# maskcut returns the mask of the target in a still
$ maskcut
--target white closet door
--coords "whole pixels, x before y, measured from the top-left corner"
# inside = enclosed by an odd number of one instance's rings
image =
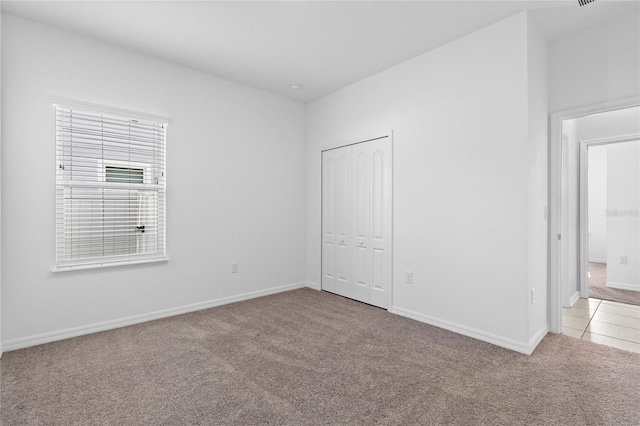
[[[326,151],[322,153],[322,245],[322,280],[321,285],[322,289],[332,292],[336,292],[336,240],[335,217],[335,186],[336,164],[336,153],[334,149],[331,151]]]
[[[371,182],[372,186],[371,197],[371,210],[372,232],[371,236],[372,268],[370,299],[369,303],[382,308],[389,308],[391,299],[390,295],[392,275],[392,257],[391,248],[392,240],[391,236],[392,226],[392,157],[391,142],[388,137],[370,142],[371,170]]]
[[[352,216],[355,241],[353,252],[353,263],[352,298],[366,303],[370,303],[371,273],[371,170],[370,143],[361,143],[352,146],[352,161],[353,169],[352,173],[353,207]]]
[[[351,146],[335,149],[336,160],[335,187],[335,209],[336,243],[336,293],[347,297],[351,297],[351,250],[353,246],[351,231],[352,227],[352,220],[351,218],[353,193],[351,172],[352,168],[351,159]]]
[[[391,301],[392,257],[391,249],[392,205],[392,159],[391,142],[389,138],[381,139],[326,151],[322,155],[322,289],[387,309]]]

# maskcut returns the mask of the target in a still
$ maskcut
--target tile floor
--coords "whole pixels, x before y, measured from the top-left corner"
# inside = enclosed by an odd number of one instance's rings
[[[563,308],[562,320],[563,328],[563,334],[624,350],[640,353],[640,306],[626,304],[604,300],[591,298],[587,299],[580,299],[570,308]]]

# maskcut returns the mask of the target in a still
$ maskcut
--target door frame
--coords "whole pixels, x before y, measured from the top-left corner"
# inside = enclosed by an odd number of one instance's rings
[[[550,211],[549,220],[549,298],[548,302],[549,322],[550,333],[562,333],[562,305],[561,301],[562,289],[561,274],[568,259],[563,259],[563,251],[569,241],[561,239],[562,235],[567,235],[568,228],[567,213],[563,212],[562,205],[564,199],[563,194],[562,131],[562,124],[564,120],[583,117],[588,115],[632,107],[640,106],[640,96],[625,98],[552,113],[550,117],[550,132],[549,151],[550,159],[549,200]]]
[[[579,275],[580,285],[580,298],[588,298],[588,257],[589,253],[588,240],[588,148],[595,146],[608,145],[612,144],[636,141],[640,140],[640,133],[611,137],[586,140],[579,141],[579,150],[580,154],[579,161],[580,174],[579,185],[579,200],[580,204],[579,215],[579,244],[578,248],[580,273]]]
[[[389,139],[391,148],[391,187],[390,201],[391,205],[390,232],[391,251],[390,256],[391,279],[389,284],[387,312],[393,308],[393,300],[394,276],[393,272],[394,260],[394,223],[393,219],[394,213],[394,205],[393,201],[394,187],[394,147],[393,130],[370,134],[365,137],[348,138],[345,142],[328,142],[321,145],[319,158],[320,164],[320,255],[320,277],[319,288],[322,292],[323,256],[323,218],[322,214],[324,206],[323,203],[323,191],[324,173],[322,160],[323,154],[326,151],[387,138]]]

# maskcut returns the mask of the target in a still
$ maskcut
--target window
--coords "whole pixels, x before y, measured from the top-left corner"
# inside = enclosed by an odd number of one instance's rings
[[[98,107],[77,107],[56,105],[56,154],[57,160],[56,199],[56,270],[64,270],[166,260],[165,199],[166,186],[165,163],[166,120],[134,118],[122,112],[112,113],[110,109]]]
[[[113,166],[105,166],[105,181],[108,182],[131,183],[135,183],[140,184],[144,183],[144,169],[138,168],[119,167]]]

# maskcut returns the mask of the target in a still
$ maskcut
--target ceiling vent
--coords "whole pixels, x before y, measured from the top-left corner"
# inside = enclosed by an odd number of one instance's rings
[[[596,0],[578,0],[578,2],[581,7],[586,5],[595,1]]]

